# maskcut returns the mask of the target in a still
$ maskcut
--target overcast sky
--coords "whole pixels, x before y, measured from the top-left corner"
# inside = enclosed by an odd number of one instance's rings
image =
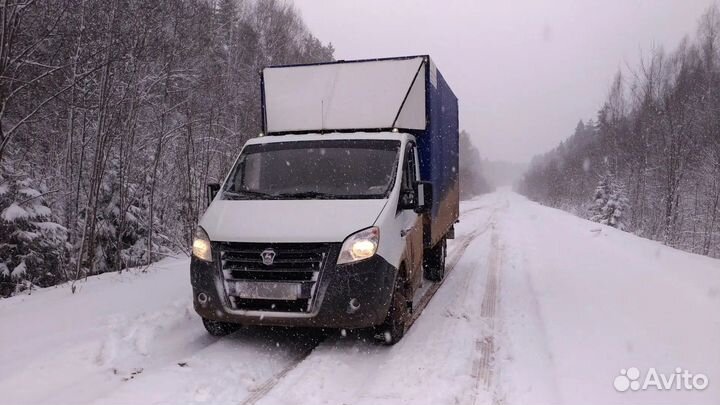
[[[607,94],[611,80],[618,68],[636,65],[642,52],[648,52],[655,44],[673,49],[684,35],[694,35],[699,17],[713,0],[441,0],[430,1],[404,0],[294,0],[310,29],[318,38],[335,46],[337,59],[369,58],[417,54],[430,54],[460,100],[460,127],[469,131],[484,157],[496,160],[526,161],[536,154],[549,150],[571,134],[579,119],[593,118]]]

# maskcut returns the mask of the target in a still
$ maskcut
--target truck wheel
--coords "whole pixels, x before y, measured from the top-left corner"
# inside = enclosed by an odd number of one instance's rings
[[[380,342],[386,345],[393,345],[400,341],[404,335],[411,316],[411,314],[408,302],[411,297],[408,284],[404,278],[399,276],[394,290],[388,315],[382,325],[376,329],[375,338]]]
[[[424,270],[425,278],[434,282],[439,282],[443,280],[445,273],[447,239],[444,238],[433,247],[424,251]]]
[[[241,325],[232,323],[223,322],[202,318],[203,324],[208,333],[213,336],[220,337],[225,336],[236,331],[240,329]]]

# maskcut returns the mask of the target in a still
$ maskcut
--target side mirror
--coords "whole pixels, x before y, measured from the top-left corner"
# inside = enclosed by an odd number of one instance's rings
[[[415,189],[404,189],[400,191],[398,207],[401,210],[413,209],[414,211],[417,207],[417,193]]]
[[[427,213],[431,211],[432,205],[432,200],[433,194],[432,185],[430,182],[422,181],[417,181],[414,185],[415,193],[417,197],[417,201],[413,210],[418,213]]]
[[[211,183],[207,184],[207,202],[206,200],[207,205],[205,206],[209,206],[212,201],[213,201],[220,189],[220,184],[216,183]]]

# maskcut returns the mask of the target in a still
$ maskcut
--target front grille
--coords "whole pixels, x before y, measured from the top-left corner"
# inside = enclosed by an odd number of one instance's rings
[[[215,244],[218,249],[225,290],[232,309],[281,312],[311,312],[322,270],[327,263],[332,251],[332,244],[321,243],[301,244],[272,244],[250,243],[221,242]],[[236,289],[237,282],[246,285],[287,285],[297,289],[297,296],[293,299],[280,299],[270,296],[245,296]],[[264,264],[262,255],[269,248],[275,253],[272,264]]]

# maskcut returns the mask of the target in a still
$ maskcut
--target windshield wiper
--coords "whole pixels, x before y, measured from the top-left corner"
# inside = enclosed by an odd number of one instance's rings
[[[241,199],[245,198],[252,199],[266,199],[270,200],[277,199],[350,199],[361,198],[361,196],[349,195],[342,195],[313,191],[290,192],[276,193],[269,193],[251,190],[240,189],[242,190],[228,190],[224,191],[224,195],[226,195],[232,199]]]
[[[274,198],[274,195],[258,191],[248,190],[243,189],[243,190],[234,191],[232,190],[225,190],[222,195],[228,195],[235,198],[239,198],[248,197],[254,199],[262,199],[266,198],[270,199]]]
[[[272,194],[271,196],[276,198],[283,199],[297,198],[298,199],[332,199],[343,198],[343,196],[327,193],[312,191],[305,191],[301,192]]]

